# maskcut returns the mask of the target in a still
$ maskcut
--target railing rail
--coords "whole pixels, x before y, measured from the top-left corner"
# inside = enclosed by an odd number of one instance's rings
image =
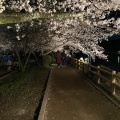
[[[112,70],[111,72],[108,70],[106,70],[102,68],[99,66],[97,66],[97,67],[87,63],[81,61],[74,58],[71,58],[70,62],[72,66],[73,65],[77,70],[81,71],[82,74],[90,73],[94,74],[94,77],[95,75],[97,79],[95,80],[97,84],[98,84],[100,85],[102,81],[108,82],[109,84],[109,88],[110,86],[109,93],[110,91],[112,95],[116,95],[117,87],[120,91],[120,83],[117,83],[116,79],[120,79],[120,75],[118,75],[117,76],[116,71]]]

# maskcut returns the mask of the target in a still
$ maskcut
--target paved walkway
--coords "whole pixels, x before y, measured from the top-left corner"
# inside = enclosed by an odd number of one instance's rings
[[[54,68],[51,73],[51,77],[49,83],[49,84],[47,87],[47,91],[45,94],[44,100],[40,114],[38,120],[120,120],[120,110],[113,105],[104,95],[97,90],[80,75],[73,69],[69,67],[64,67],[66,68]]]

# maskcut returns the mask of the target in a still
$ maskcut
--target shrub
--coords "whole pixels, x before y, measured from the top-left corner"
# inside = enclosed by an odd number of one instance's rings
[[[53,57],[51,55],[47,55],[43,57],[44,67],[48,67],[53,61]]]

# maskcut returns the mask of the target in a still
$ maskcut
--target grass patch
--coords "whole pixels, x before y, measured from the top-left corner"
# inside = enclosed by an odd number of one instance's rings
[[[32,67],[27,68],[25,72],[20,72],[18,71],[13,74],[11,74],[11,75],[7,77],[2,79],[1,81],[0,79],[0,94],[1,98],[3,96],[7,96],[13,93],[14,91],[14,93],[17,92],[22,92],[20,91],[24,92],[28,90],[29,85],[31,81],[31,80],[35,79],[34,80],[38,79],[38,75],[41,71],[41,75],[43,73],[45,73],[43,72],[49,69],[42,69],[36,66],[32,66]]]

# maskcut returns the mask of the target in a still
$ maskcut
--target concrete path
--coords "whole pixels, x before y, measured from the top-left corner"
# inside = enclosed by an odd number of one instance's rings
[[[51,77],[49,81],[49,83],[47,87],[47,91],[45,94],[45,96],[40,114],[38,120],[120,120],[120,110],[113,105],[104,95],[97,90],[80,75],[73,69],[69,67],[64,67],[66,68],[56,68],[52,70]]]

